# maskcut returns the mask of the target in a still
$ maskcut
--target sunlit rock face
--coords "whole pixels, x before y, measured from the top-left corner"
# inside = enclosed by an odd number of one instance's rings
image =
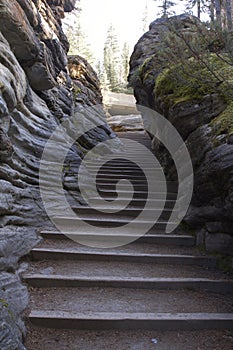
[[[221,95],[215,92],[200,93],[198,90],[192,94],[185,94],[184,89],[182,93],[177,89],[187,88],[187,84],[182,85],[179,80],[172,79],[171,68],[165,71],[161,62],[161,45],[169,28],[175,21],[180,31],[192,36],[197,35],[196,18],[188,15],[182,15],[168,19],[160,19],[151,23],[149,31],[140,38],[131,57],[129,81],[134,88],[134,92],[137,103],[157,111],[170,121],[177,129],[188,147],[194,168],[195,181],[193,198],[190,209],[185,219],[198,233],[198,242],[203,245],[209,250],[233,255],[233,170],[233,142],[231,124],[233,109],[231,103],[223,99]],[[164,167],[168,178],[173,179],[177,176],[174,164],[163,147],[153,140],[157,156]],[[221,62],[223,69],[230,69]],[[217,60],[213,53],[213,60]],[[175,65],[174,70],[180,67]]]
[[[81,200],[77,185],[77,170],[85,152],[99,142],[116,137],[106,124],[99,127],[99,122],[105,119],[103,111],[93,117],[92,112],[80,113],[92,105],[101,104],[101,96],[98,79],[92,69],[85,60],[78,58],[78,63],[84,73],[80,76],[74,76],[74,84],[69,72],[67,54],[69,46],[67,39],[62,30],[61,21],[66,11],[72,11],[75,5],[76,0],[0,0],[0,269],[2,273],[0,277],[0,350],[24,349],[21,339],[21,332],[24,328],[19,316],[27,304],[27,292],[21,285],[19,279],[10,273],[16,270],[19,258],[26,254],[38,242],[37,229],[50,225],[41,201],[39,189],[39,166],[45,144],[57,126],[64,121],[68,121],[74,115],[78,114],[80,126],[88,122],[93,129],[72,146],[67,155],[68,167],[64,166],[63,182],[67,195],[78,201]],[[49,184],[54,178],[54,172],[48,173],[46,180]],[[63,138],[68,140],[72,136],[68,127],[67,132]],[[80,89],[79,94],[75,93],[76,86]],[[60,147],[64,147],[61,139]]]

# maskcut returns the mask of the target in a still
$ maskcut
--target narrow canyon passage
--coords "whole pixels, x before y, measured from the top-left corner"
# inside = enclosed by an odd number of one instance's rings
[[[233,58],[232,40],[233,1],[97,0],[0,0],[0,350],[233,350]]]
[[[76,219],[63,216],[58,217],[56,222],[63,223],[64,232],[69,232],[68,236],[58,231],[44,230],[40,233],[44,240],[30,252],[30,267],[22,276],[30,291],[30,301],[27,317],[28,330],[26,344],[28,350],[51,349],[87,350],[102,349],[155,349],[155,344],[158,349],[186,350],[191,349],[221,349],[230,350],[233,344],[233,340],[229,332],[223,329],[233,329],[233,281],[217,269],[217,261],[215,257],[206,255],[195,246],[195,238],[181,227],[171,234],[165,234],[166,225],[175,202],[177,188],[175,183],[169,182],[164,208],[158,220],[146,234],[138,238],[139,229],[146,225],[146,221],[137,220],[135,226],[123,232],[122,225],[134,219],[143,210],[148,194],[146,178],[136,164],[139,157],[145,157],[147,152],[139,154],[136,148],[127,148],[127,154],[134,162],[123,159],[111,159],[101,167],[97,177],[98,189],[111,208],[118,209],[116,213],[101,213],[103,206],[98,198],[92,198],[95,209],[85,205],[73,208],[77,215]],[[125,210],[119,210],[119,203],[116,199],[116,182],[123,178],[130,179],[134,184],[134,196]],[[129,139],[139,142],[149,149],[151,142],[148,136],[142,131],[120,133],[122,140]],[[151,194],[152,209],[147,209],[154,213],[161,206],[163,195],[158,181],[155,192]],[[118,194],[123,202],[128,201],[130,194],[127,187],[124,183]],[[100,162],[93,160],[88,163],[89,171],[94,171]],[[147,221],[153,220],[155,216],[147,214]],[[87,232],[84,221],[92,225]],[[156,172],[148,162],[148,169]],[[96,231],[101,227],[103,231]]]

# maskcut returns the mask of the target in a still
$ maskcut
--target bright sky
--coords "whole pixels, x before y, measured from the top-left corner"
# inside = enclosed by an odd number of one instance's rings
[[[130,43],[131,51],[143,33],[142,26],[143,28],[142,20],[146,5],[148,6],[148,24],[157,18],[160,10],[157,5],[162,2],[151,0],[80,0],[82,11],[81,17],[82,21],[82,26],[87,36],[92,49],[96,56],[101,57],[103,52],[104,43],[106,39],[107,31],[111,23],[115,27],[118,38],[121,43],[126,41]],[[183,5],[184,1],[177,1],[178,5],[175,9],[177,14],[183,13],[184,9]]]

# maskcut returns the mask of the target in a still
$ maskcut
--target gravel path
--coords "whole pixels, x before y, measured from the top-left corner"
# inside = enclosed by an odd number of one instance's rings
[[[98,252],[106,253],[106,251],[109,253],[133,253],[135,252],[143,254],[179,254],[201,256],[205,254],[198,249],[199,248],[187,247],[167,246],[144,243],[133,243],[117,248],[110,249],[100,248],[93,248],[85,246],[73,241],[69,240],[63,241],[65,240],[47,240],[38,245],[38,247],[64,249],[71,251],[85,252],[89,252],[93,253]]]
[[[54,274],[76,275],[80,276],[105,277],[109,276],[116,277],[148,277],[175,278],[175,277],[192,278],[227,279],[231,277],[216,270],[197,266],[187,265],[178,266],[172,265],[148,264],[121,262],[116,261],[112,262],[98,261],[84,261],[80,260],[74,261],[65,261],[67,262],[56,260],[45,261],[33,262],[30,266],[28,270],[29,273]]]
[[[59,350],[233,350],[233,333],[226,331],[194,331],[180,332],[142,331],[133,332],[125,331],[100,331],[96,332],[92,331],[65,330],[47,329],[32,327],[28,326],[28,336],[26,344],[28,350],[50,350],[54,349]]]
[[[31,291],[31,307],[34,309],[57,310],[63,311],[82,312],[123,312],[162,313],[166,312],[173,313],[187,313],[192,312],[197,313],[202,312],[206,313],[233,312],[233,296],[226,296],[222,297],[218,294],[212,293],[198,292],[183,290],[177,291],[161,290],[130,289],[120,288],[92,288],[33,288]]]

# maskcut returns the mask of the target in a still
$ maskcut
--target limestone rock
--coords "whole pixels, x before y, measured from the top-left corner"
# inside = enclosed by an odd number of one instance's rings
[[[28,295],[26,287],[22,286],[22,285],[18,276],[8,273],[2,273],[0,276],[0,338],[1,350],[24,350],[25,348],[22,344],[22,332],[25,333],[25,328],[19,317],[21,312],[25,309],[28,303]]]
[[[69,43],[62,29],[62,19],[65,12],[71,11],[75,7],[76,0],[0,0],[0,198],[0,346],[1,350],[23,350],[22,337],[25,329],[20,315],[27,305],[27,292],[20,282],[18,275],[18,264],[21,257],[27,254],[38,242],[37,231],[43,227],[53,227],[44,209],[40,193],[40,186],[46,186],[51,189],[51,206],[60,213],[64,207],[57,203],[56,182],[56,173],[50,169],[55,167],[59,152],[68,152],[61,175],[63,180],[64,191],[70,203],[75,205],[83,200],[78,187],[73,185],[77,182],[77,172],[85,152],[96,146],[111,138],[115,141],[115,136],[107,124],[102,106],[95,114],[85,109],[102,102],[98,79],[92,68],[82,58],[78,58],[79,65],[82,66],[82,76],[75,77],[74,84],[69,73],[67,55]],[[43,176],[39,184],[39,171],[41,158],[46,144],[48,140],[61,123],[60,132],[55,146],[50,150],[52,159]],[[76,114],[80,131],[83,135],[82,140],[73,140],[73,126],[71,119]],[[73,91],[77,85],[82,90],[81,99],[77,99]],[[92,129],[86,136],[82,129],[88,123]],[[87,187],[89,173],[86,171],[85,177]],[[105,147],[104,152],[113,152],[110,148]]]
[[[0,30],[4,36],[10,44],[13,49],[14,53],[20,62],[25,62],[34,60],[38,57],[39,51],[39,42],[29,22],[25,13],[19,4],[16,0],[1,0],[0,3]]]
[[[190,225],[208,232],[206,239],[200,239],[204,235],[199,235],[200,240],[206,244],[208,249],[214,249],[222,253],[233,254],[233,250],[226,247],[228,243],[232,246],[232,238],[233,210],[233,189],[232,185],[233,153],[231,138],[232,133],[227,131],[227,117],[231,119],[232,113],[231,105],[227,104],[220,94],[212,91],[195,93],[195,89],[190,89],[189,94],[182,93],[182,79],[174,79],[173,70],[179,69],[179,64],[175,67],[165,70],[162,63],[164,59],[161,55],[161,46],[164,42],[165,34],[169,32],[169,28],[175,24],[177,30],[193,37],[198,35],[197,28],[198,19],[189,15],[182,15],[164,19],[159,19],[150,24],[150,30],[141,37],[136,45],[130,61],[130,67],[129,82],[134,89],[134,93],[138,104],[145,106],[157,111],[170,121],[183,138],[191,155],[194,171],[194,190],[192,203],[185,219]],[[159,143],[153,140],[157,150],[156,155],[164,167],[168,179],[176,179],[176,170],[173,162],[169,154]],[[215,227],[214,231],[206,229],[210,224]],[[147,123],[147,116],[143,114],[144,122]],[[208,91],[208,87],[202,91]]]
[[[133,115],[126,115],[128,116],[121,115],[117,116],[117,115],[108,117],[108,123],[115,132],[137,131],[144,131],[143,122],[141,115],[137,115],[131,114]]]
[[[88,62],[83,58],[79,56],[69,56],[68,61],[68,68],[72,79],[74,84],[73,89],[74,94],[76,102],[88,105],[98,104],[102,104],[102,97],[98,79],[96,72],[92,68]]]

